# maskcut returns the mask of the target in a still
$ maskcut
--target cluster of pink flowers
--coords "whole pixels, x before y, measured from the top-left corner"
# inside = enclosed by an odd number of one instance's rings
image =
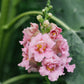
[[[44,76],[48,76],[48,79],[52,81],[56,81],[59,77],[60,76],[65,74],[64,72],[64,68],[66,68],[68,72],[73,72],[75,68],[75,64],[71,65],[68,64],[70,63],[72,59],[73,58],[69,57],[69,49],[68,45],[67,40],[63,38],[64,37],[60,34],[62,31],[62,29],[58,27],[58,26],[53,23],[49,23],[48,21],[48,26],[47,26],[50,30],[50,32],[42,34],[39,29],[39,28],[38,24],[34,23],[31,23],[31,27],[27,27],[27,28],[23,30],[24,37],[23,35],[23,41],[20,41],[20,44],[23,45],[24,48],[22,48],[22,54],[23,58],[22,62],[18,64],[18,66],[25,67],[26,70],[28,70],[28,72],[39,72],[40,74],[40,75]]]

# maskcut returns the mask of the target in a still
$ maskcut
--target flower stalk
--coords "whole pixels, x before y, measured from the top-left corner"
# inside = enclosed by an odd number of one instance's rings
[[[0,80],[2,78],[1,75],[3,70],[2,69],[2,64],[4,63],[2,63],[4,55],[3,57],[2,53],[3,49],[2,51],[3,45],[4,38],[3,40],[4,34],[4,28],[3,30],[2,26],[8,23],[7,22],[8,16],[7,18],[9,5],[10,0],[2,0],[1,9],[0,23]]]
[[[25,75],[20,75],[9,79],[3,82],[2,84],[11,84],[20,80],[28,78],[39,78],[41,76],[38,74],[23,74]]]

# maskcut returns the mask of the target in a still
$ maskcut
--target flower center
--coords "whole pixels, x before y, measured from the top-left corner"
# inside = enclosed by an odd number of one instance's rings
[[[42,53],[46,51],[47,45],[46,43],[39,43],[41,44],[37,44],[35,50],[39,52],[40,53]]]
[[[56,38],[58,34],[58,32],[54,30],[53,29],[50,33],[50,37],[53,39],[57,39]]]
[[[58,68],[58,64],[47,64],[46,67],[47,70],[51,72]]]
[[[53,70],[54,72],[54,67],[50,68],[49,66],[46,66],[47,70],[52,72]]]
[[[54,37],[56,34],[54,31],[53,33]]]

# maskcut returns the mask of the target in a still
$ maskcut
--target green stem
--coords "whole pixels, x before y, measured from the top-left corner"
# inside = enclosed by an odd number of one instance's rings
[[[1,16],[0,21],[1,19],[0,24],[0,63],[2,60],[2,56],[3,58],[2,54],[1,56],[3,43],[4,37],[3,39],[4,33],[4,31],[2,27],[3,25],[7,24],[7,18],[9,17],[7,17],[9,5],[10,0],[2,0],[1,9]],[[2,66],[1,68],[1,62],[0,65],[0,80],[2,78],[1,75],[2,71],[1,73]]]
[[[5,23],[6,24],[7,19],[8,17],[7,18],[8,8],[10,0],[2,0],[1,9],[1,16],[0,21],[1,19],[0,24],[0,54],[1,52],[2,43],[4,42],[2,42],[3,38],[3,31],[2,27]]]
[[[81,30],[77,30],[74,32],[79,33],[84,32],[84,29],[79,29]]]
[[[38,11],[28,11],[30,12],[26,12],[19,15],[8,24],[2,27],[5,29],[7,29],[11,27],[16,21],[25,16],[35,14],[42,14],[42,12]],[[76,33],[75,30],[72,29],[66,24],[58,18],[52,15],[50,18],[59,24],[67,30],[69,30],[73,32],[74,33],[79,37]],[[81,38],[80,40],[82,41]]]
[[[25,16],[30,15],[31,15],[35,14],[33,15],[37,14],[41,14],[42,16],[42,12],[38,11],[28,11],[30,12],[26,12],[19,15],[8,24],[2,27],[5,29],[7,29],[11,27],[16,21]],[[71,28],[62,21],[56,17],[52,15],[50,18],[61,25],[62,26],[66,29],[68,30],[72,30],[74,33],[75,31],[71,29]]]
[[[56,17],[55,16],[51,16],[50,18],[55,21],[62,26],[68,30],[71,30],[71,28],[62,21]]]
[[[8,8],[10,0],[2,0],[1,7],[1,17],[0,21],[1,19],[0,24],[0,51],[1,51],[2,42],[3,36],[3,31],[2,27],[5,23],[6,24],[7,19],[8,17],[7,18]],[[0,53],[1,53],[2,52],[0,52]]]
[[[8,24],[2,27],[5,29],[7,29],[11,28],[11,27],[16,21],[25,16],[29,15],[42,14],[42,12],[38,11],[28,11],[30,12],[26,12],[19,15]]]
[[[47,76],[46,78],[45,76],[46,84],[50,84],[50,82]]]
[[[7,15],[9,10],[8,11],[9,5],[10,0],[2,0],[1,9],[1,22],[0,27],[7,23],[7,17],[8,19]]]
[[[0,52],[1,54],[1,49],[3,36],[3,31],[2,27],[5,23],[6,24],[7,19],[7,15],[9,3],[10,0],[2,0],[1,7],[1,12],[0,25]]]
[[[39,78],[41,76],[38,74],[31,74],[27,75],[29,74],[25,74],[23,75],[17,76],[9,79],[2,83],[3,84],[11,84],[17,81],[27,78]]]
[[[80,38],[76,33],[76,31],[71,28],[66,24],[58,18],[52,15],[50,18],[59,24],[67,30],[71,31],[79,38],[81,42],[83,42]]]

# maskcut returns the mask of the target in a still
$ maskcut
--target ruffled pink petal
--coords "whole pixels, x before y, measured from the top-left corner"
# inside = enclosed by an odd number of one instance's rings
[[[38,69],[34,67],[30,67],[28,70],[29,74],[31,72],[38,72]]]
[[[43,40],[47,43],[50,48],[52,48],[55,44],[55,42],[50,38],[48,34],[44,34],[43,36]]]
[[[18,64],[18,66],[25,67],[25,68],[27,71],[30,66],[29,65],[29,61],[27,60],[23,60],[22,62]]]
[[[73,72],[75,68],[75,64],[71,65],[67,64],[66,67],[67,71],[69,72]]]
[[[43,54],[35,54],[34,57],[35,61],[40,62],[43,60],[44,56]]]
[[[59,76],[58,72],[54,72],[56,73],[50,73],[48,76],[49,80],[52,81],[57,81],[59,77]]]
[[[43,65],[42,67],[40,67],[39,71],[40,75],[45,76],[49,74],[49,71],[47,70],[46,69]]]

